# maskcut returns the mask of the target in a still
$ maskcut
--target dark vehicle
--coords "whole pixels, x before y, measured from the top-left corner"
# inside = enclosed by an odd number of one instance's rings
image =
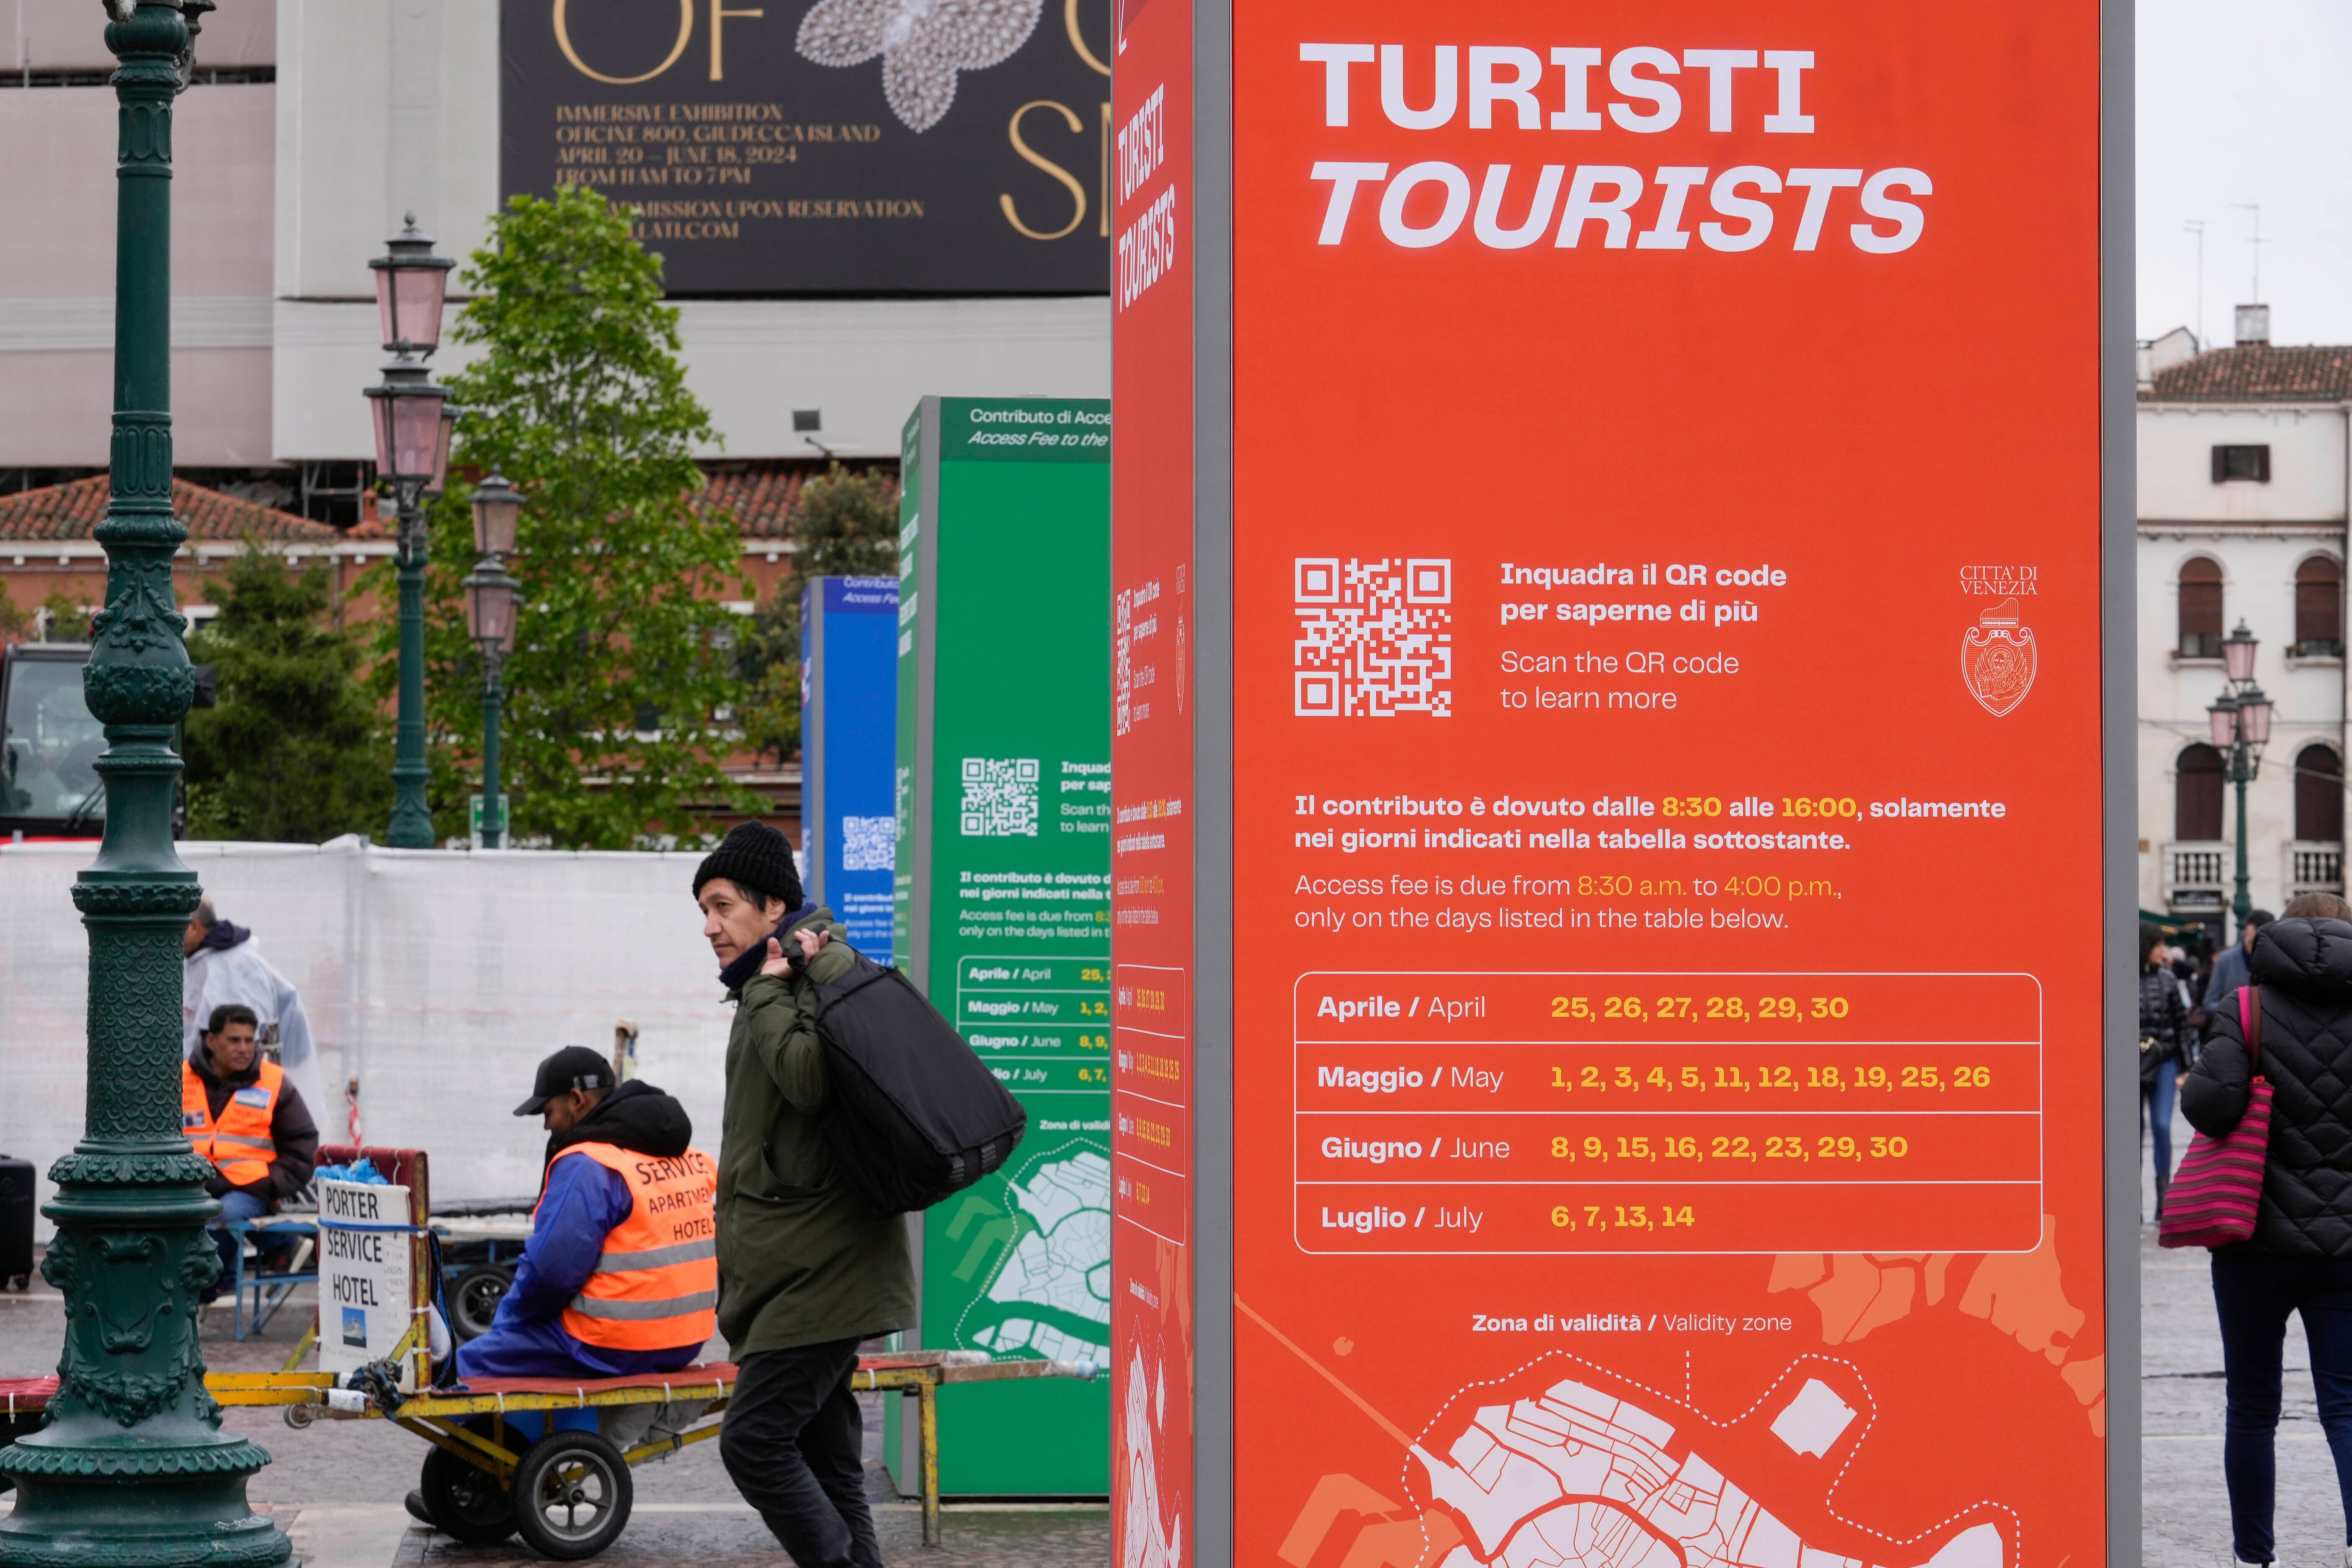
[[[92,651],[88,644],[31,643],[0,648],[0,839],[68,839],[103,837],[106,795],[94,765],[108,742],[84,701],[81,675]]]

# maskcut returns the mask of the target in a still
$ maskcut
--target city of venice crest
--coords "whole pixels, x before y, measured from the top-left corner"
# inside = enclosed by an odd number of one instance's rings
[[[2020,624],[2021,613],[2016,599],[2006,600],[1984,613],[1977,625],[1963,633],[1962,670],[1964,683],[1972,696],[1993,716],[2005,716],[2023,700],[2034,682],[2038,653],[2032,631]]]

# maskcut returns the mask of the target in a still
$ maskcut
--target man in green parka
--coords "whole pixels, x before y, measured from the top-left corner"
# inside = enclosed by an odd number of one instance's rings
[[[835,1173],[819,1127],[828,1091],[827,1068],[814,1022],[815,984],[837,976],[852,961],[831,911],[805,901],[788,839],[763,823],[738,825],[697,869],[694,891],[728,995],[738,1006],[729,1041],[718,1193],[719,1325],[741,1374],[723,1419],[719,1447],[730,1475],[800,1568],[883,1568],[865,1489],[862,1412],[849,1386],[862,1339],[916,1326],[915,1286],[905,1217],[877,1215]]]

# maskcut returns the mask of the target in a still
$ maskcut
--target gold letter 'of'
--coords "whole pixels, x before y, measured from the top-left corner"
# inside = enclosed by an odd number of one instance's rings
[[[614,85],[629,85],[647,81],[663,74],[680,58],[690,39],[693,24],[693,0],[679,0],[680,27],[672,49],[661,63],[651,70],[639,76],[626,77],[606,75],[587,66],[575,50],[569,37],[566,17],[568,0],[552,0],[552,21],[554,36],[562,52],[576,69],[593,79]],[[714,37],[714,79],[716,75],[717,46]]]
[[[710,57],[709,79],[716,81],[723,79],[723,21],[730,17],[764,17],[764,9],[727,9],[723,0],[710,0]]]

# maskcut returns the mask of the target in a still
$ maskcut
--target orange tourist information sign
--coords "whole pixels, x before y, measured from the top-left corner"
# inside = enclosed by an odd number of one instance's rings
[[[2107,997],[2129,963],[2109,763],[2131,710],[2104,587],[2130,542],[2126,17],[2084,0],[1990,16],[1823,4],[1429,7],[1122,0],[1114,62],[1115,531],[1113,1255],[1115,1542],[1121,1563],[1996,1568],[2137,1560],[2134,1292],[2131,1080]]]

